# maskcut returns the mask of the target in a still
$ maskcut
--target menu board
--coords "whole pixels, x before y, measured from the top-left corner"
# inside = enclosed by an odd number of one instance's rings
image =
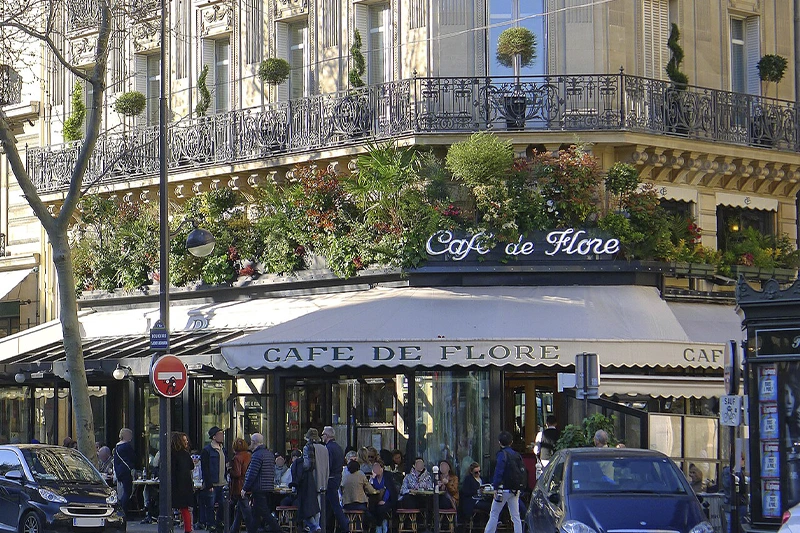
[[[758,366],[759,434],[760,450],[762,510],[764,518],[777,518],[781,516],[781,487],[780,478],[781,470],[780,466],[781,462],[780,431],[778,399],[778,377],[777,366],[767,364]]]

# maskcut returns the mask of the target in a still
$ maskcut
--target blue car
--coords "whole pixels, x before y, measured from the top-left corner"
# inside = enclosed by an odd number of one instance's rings
[[[40,445],[9,445],[0,447],[0,530],[22,533],[71,532],[102,533],[109,532],[120,533],[127,530],[124,515],[118,504],[116,491],[108,486],[94,466],[77,450],[58,446]]]
[[[697,497],[683,474],[671,459],[659,452],[649,450],[605,448],[580,448],[559,451],[551,460],[537,481],[526,517],[527,533],[656,533],[713,533],[712,525],[708,522]]]

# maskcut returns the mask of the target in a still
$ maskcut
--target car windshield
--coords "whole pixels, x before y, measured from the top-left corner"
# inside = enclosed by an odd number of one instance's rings
[[[30,448],[23,450],[23,454],[35,479],[39,481],[82,482],[103,483],[97,471],[85,457],[77,451],[66,448],[54,447],[50,448]]]
[[[671,494],[686,493],[685,485],[676,466],[668,459],[656,457],[616,457],[612,458],[580,457],[572,461],[570,480],[571,492],[582,492],[667,493]]]

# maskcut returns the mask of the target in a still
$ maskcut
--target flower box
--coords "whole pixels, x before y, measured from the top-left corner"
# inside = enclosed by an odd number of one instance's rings
[[[787,282],[797,278],[797,271],[793,269],[769,267],[745,266],[741,265],[733,265],[732,272],[737,279],[741,274],[747,279],[751,279],[763,281],[774,279],[777,281]]]
[[[712,264],[704,263],[680,262],[671,262],[670,265],[676,276],[697,277],[708,277],[713,276],[716,270],[716,266]]]

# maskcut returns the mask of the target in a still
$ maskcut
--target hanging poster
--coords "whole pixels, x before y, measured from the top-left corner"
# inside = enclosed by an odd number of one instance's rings
[[[763,402],[768,401],[777,401],[777,393],[778,389],[777,384],[777,369],[775,365],[761,365],[758,372],[759,388],[759,401]]]
[[[783,509],[787,509],[800,502],[800,362],[793,362],[779,363],[778,367],[780,403],[780,431],[781,460],[780,470],[783,490],[782,499]]]
[[[762,461],[761,474],[762,478],[779,478],[780,473],[779,462],[779,457],[780,447],[778,441],[761,442],[762,449],[761,454]]]
[[[775,440],[779,438],[778,408],[777,404],[771,403],[766,404],[762,403],[759,407],[760,411],[760,436],[761,440]]]
[[[762,508],[764,516],[770,518],[777,518],[781,516],[780,497],[780,482],[777,480],[762,480]]]

